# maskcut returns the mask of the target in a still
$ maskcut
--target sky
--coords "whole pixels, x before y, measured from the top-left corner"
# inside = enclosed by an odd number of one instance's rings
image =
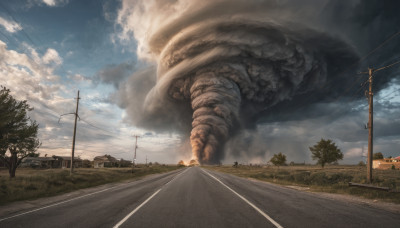
[[[15,98],[27,101],[35,109],[28,114],[39,123],[40,154],[67,156],[71,154],[72,134],[77,92],[80,91],[76,148],[76,156],[87,159],[106,154],[128,160],[132,160],[135,142],[133,136],[138,134],[137,162],[144,163],[147,157],[148,161],[174,164],[192,157],[191,148],[192,112],[178,79],[190,78],[189,74],[205,74],[199,68],[215,72],[227,64],[238,70],[243,63],[259,75],[268,70],[267,64],[278,59],[290,63],[282,74],[271,76],[278,85],[291,85],[278,87],[278,91],[264,91],[270,98],[263,97],[263,102],[256,101],[251,95],[264,88],[235,82],[240,90],[241,102],[235,115],[238,125],[228,125],[229,133],[221,139],[222,148],[221,163],[266,163],[275,153],[287,154],[287,161],[314,163],[308,148],[323,138],[332,139],[345,155],[342,164],[354,164],[366,160],[368,131],[363,128],[368,121],[368,103],[363,94],[367,87],[367,76],[357,73],[371,67],[379,68],[400,61],[400,17],[395,9],[400,5],[395,1],[368,0],[370,1],[307,0],[300,3],[293,0],[271,1],[218,0],[210,2],[182,0],[153,0],[149,1],[133,0],[7,0],[0,3],[0,84],[10,89]],[[375,73],[374,82],[374,151],[381,152],[386,156],[400,156],[400,64]],[[269,36],[271,41],[262,51],[264,57],[251,58],[240,53],[259,54],[259,43],[265,44]],[[235,44],[223,50],[219,44],[226,43],[225,36]],[[277,45],[279,35],[286,36],[286,43]],[[262,29],[252,37],[248,28]],[[291,59],[291,51],[301,55],[299,59]],[[183,94],[171,93],[176,88]],[[232,28],[224,32],[217,28]],[[280,79],[287,76],[290,83]]]

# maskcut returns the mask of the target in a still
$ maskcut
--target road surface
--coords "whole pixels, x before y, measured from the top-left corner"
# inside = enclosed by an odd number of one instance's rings
[[[73,198],[51,203],[20,211],[6,212],[0,209],[0,227],[7,228],[27,227],[31,228],[40,227],[160,227],[291,227],[400,227],[400,214],[375,208],[367,205],[329,199],[312,193],[304,192],[263,182],[249,180],[197,167],[191,167],[168,173],[150,176],[141,180],[128,183],[122,183],[106,188],[98,189]]]

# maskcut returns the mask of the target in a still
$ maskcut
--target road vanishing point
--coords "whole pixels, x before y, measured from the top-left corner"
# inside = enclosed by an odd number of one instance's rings
[[[29,208],[5,212],[0,210],[0,228],[37,227],[106,227],[110,228],[139,227],[149,228],[154,227],[227,227],[231,228],[240,227],[350,227],[400,227],[400,214],[395,212],[381,209],[365,204],[333,199],[316,194],[297,190],[264,182],[251,180],[198,167],[192,167],[166,173],[148,176],[140,180],[93,188],[79,195],[71,193],[74,197],[50,202],[46,205],[36,205],[32,203]]]

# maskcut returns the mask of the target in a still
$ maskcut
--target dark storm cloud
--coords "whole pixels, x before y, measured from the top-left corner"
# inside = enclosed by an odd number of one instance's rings
[[[193,155],[202,162],[217,162],[224,157],[223,153],[225,142],[227,152],[236,157],[248,153],[258,157],[269,152],[263,148],[275,143],[284,144],[283,137],[292,137],[293,144],[286,144],[289,151],[295,151],[296,143],[302,152],[310,145],[301,139],[308,135],[315,140],[313,131],[341,136],[334,133],[354,125],[355,138],[347,137],[342,140],[358,141],[363,134],[357,127],[363,121],[358,119],[351,120],[351,125],[341,121],[343,117],[349,116],[353,98],[360,99],[363,93],[346,93],[346,89],[354,86],[356,72],[366,66],[364,62],[358,63],[359,57],[364,55],[395,31],[399,24],[397,14],[384,15],[387,8],[398,6],[394,1],[383,5],[377,1],[370,1],[380,7],[372,9],[363,1],[293,1],[221,1],[196,5],[193,1],[183,6],[184,10],[164,23],[152,24],[152,20],[162,19],[162,15],[180,7],[179,3],[173,2],[162,7],[139,1],[132,12],[122,3],[125,22],[133,21],[129,14],[136,11],[134,18],[143,19],[143,23],[139,23],[131,28],[139,42],[139,54],[157,60],[157,74],[144,76],[134,75],[117,94],[122,107],[126,107],[132,123],[143,127],[165,129],[171,127],[187,134],[190,127]],[[279,137],[270,133],[264,134],[264,138],[276,140],[265,145],[255,131],[241,129],[270,129],[276,121],[290,128],[294,121],[300,121],[301,126],[295,126],[295,132],[284,131]],[[389,45],[367,60],[382,64],[394,59],[392,45]],[[386,87],[389,81],[396,76],[395,71],[391,71],[375,81],[376,92]],[[380,34],[378,38],[364,38],[367,30]],[[354,12],[366,7],[371,17]],[[146,80],[146,86],[138,88],[139,80]],[[326,122],[332,129],[319,129]],[[380,25],[389,21],[393,27]],[[254,148],[245,153],[242,148]],[[311,123],[317,118],[317,123]]]
[[[118,91],[114,94],[113,94],[111,99],[120,107],[126,110],[128,117],[124,120],[136,126],[159,131],[182,131],[183,128],[187,130],[191,127],[186,126],[190,123],[191,118],[181,118],[180,114],[178,116],[177,109],[183,113],[185,109],[171,102],[166,101],[160,102],[155,101],[155,103],[152,107],[147,107],[144,105],[146,97],[149,92],[153,87],[156,82],[156,66],[148,66],[147,68],[141,69],[136,72],[125,82],[120,85]],[[148,108],[152,108],[159,111],[148,112]],[[175,105],[176,110],[171,111],[171,108]],[[190,106],[188,106],[186,111],[190,113]]]
[[[107,66],[96,73],[93,78],[94,82],[100,82],[113,85],[116,88],[118,88],[119,84],[127,79],[136,69],[136,63],[132,62],[125,62],[117,65],[115,64],[107,65]]]

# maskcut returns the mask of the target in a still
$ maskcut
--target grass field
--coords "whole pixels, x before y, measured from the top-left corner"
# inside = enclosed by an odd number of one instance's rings
[[[11,180],[8,175],[8,170],[2,169],[0,171],[0,205],[12,202],[14,201],[35,199],[40,197],[53,196],[62,193],[70,192],[76,190],[100,185],[108,183],[140,178],[146,175],[171,171],[180,168],[177,166],[171,166],[155,165],[157,166],[145,167],[136,167],[133,173],[131,168],[106,168],[102,169],[86,168],[81,168],[75,169],[75,173],[70,177],[69,169],[45,169],[45,170],[26,168],[21,168],[17,169],[16,177]]]
[[[271,166],[240,166],[237,168],[230,166],[207,166],[206,168],[247,178],[251,178],[283,185],[289,185],[309,188],[310,191],[318,191],[332,193],[355,195],[371,199],[379,199],[383,201],[392,202],[400,204],[400,192],[395,193],[377,190],[352,187],[348,187],[348,182],[362,183],[366,183],[366,166],[348,166],[344,165],[330,166],[326,166],[323,170],[320,166],[308,165],[303,166],[283,166],[279,167]],[[400,191],[400,170],[373,170],[373,185],[383,187],[388,187],[395,191]]]

